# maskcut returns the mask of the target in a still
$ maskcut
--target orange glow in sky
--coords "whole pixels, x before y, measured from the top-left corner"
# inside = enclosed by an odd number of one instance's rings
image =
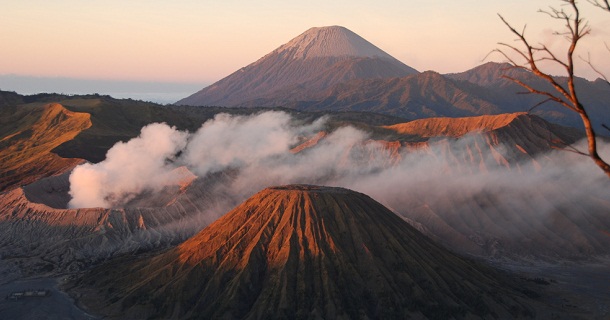
[[[421,71],[434,70],[443,73],[464,71],[483,63],[482,59],[501,41],[511,42],[513,38],[496,15],[500,12],[519,29],[527,23],[529,36],[558,48],[563,41],[551,36],[552,28],[562,25],[536,12],[540,8],[560,4],[557,0],[475,1],[432,0],[328,1],[245,1],[231,0],[219,2],[187,0],[167,1],[154,0],[100,1],[59,0],[55,1],[29,0],[13,1],[1,0],[3,13],[0,22],[0,41],[2,45],[0,75],[14,74],[19,75],[124,80],[190,82],[211,83],[256,60],[311,27],[318,26],[343,25],[408,65]],[[582,45],[581,55],[589,53],[601,70],[610,74],[610,54],[603,45],[610,40],[610,15],[582,1],[583,13],[591,22],[594,32]],[[580,75],[595,79],[593,72],[583,67]]]

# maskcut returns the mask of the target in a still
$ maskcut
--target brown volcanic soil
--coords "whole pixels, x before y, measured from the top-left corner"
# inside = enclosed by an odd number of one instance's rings
[[[373,139],[369,141],[383,146],[383,152],[389,156],[388,163],[393,164],[400,160],[401,152],[422,152],[435,158],[444,159],[450,166],[445,169],[451,172],[468,172],[475,173],[486,172],[498,166],[519,170],[523,164],[532,164],[539,168],[545,165],[540,161],[554,161],[548,156],[539,157],[545,153],[564,148],[584,138],[584,134],[579,130],[550,123],[538,116],[523,112],[519,113],[457,118],[427,118],[389,125],[371,126],[363,126],[357,127],[370,134]],[[294,153],[302,152],[326,139],[326,132],[321,132],[291,150]],[[376,152],[369,157],[377,156],[382,153]],[[355,146],[354,151],[362,146]]]
[[[465,135],[481,134],[490,138],[495,146],[501,144],[511,148],[513,143],[522,153],[537,153],[565,147],[585,137],[582,132],[573,128],[565,127],[548,122],[538,116],[524,112],[512,113],[471,117],[453,118],[446,117],[421,119],[382,127],[402,135],[420,137],[425,139],[442,137],[459,138]]]
[[[303,318],[406,318],[411,316],[436,319],[482,317],[516,318],[534,316],[534,311],[528,304],[526,295],[515,289],[517,284],[507,282],[496,272],[459,257],[436,245],[396,215],[369,197],[346,189],[299,185],[269,188],[260,192],[176,248],[154,257],[130,261],[115,261],[93,270],[76,282],[84,304],[109,317],[140,318],[229,318],[234,319]],[[533,292],[519,289],[529,294]]]
[[[508,125],[518,117],[527,113],[508,113],[510,114],[491,115],[487,115],[475,117],[453,118],[432,118],[416,120],[405,123],[384,127],[402,134],[417,135],[423,137],[431,137],[444,136],[457,138],[469,133],[480,132],[488,132]]]
[[[539,161],[553,161],[547,156],[540,156],[551,151],[565,148],[583,138],[583,133],[579,130],[550,123],[535,115],[524,113],[513,113],[496,115],[458,118],[433,118],[416,120],[405,123],[382,127],[406,137],[406,147],[412,149],[424,149],[429,151],[433,145],[439,153],[434,156],[445,158],[451,165],[451,170],[461,171],[465,164],[465,168],[474,168],[478,166],[481,172],[485,172],[490,169],[488,161],[493,158],[493,163],[507,168],[518,169],[521,165],[530,163],[538,167],[545,165]],[[423,138],[426,143],[417,142],[413,137]],[[458,144],[451,143],[458,138],[462,138]]]
[[[6,189],[33,182],[41,178],[62,173],[72,168],[83,160],[77,159],[70,159],[62,158],[50,151],[56,147],[72,139],[82,131],[90,127],[91,123],[89,114],[68,111],[62,105],[55,103],[48,104],[34,104],[17,107],[4,107],[0,109],[0,191]]]

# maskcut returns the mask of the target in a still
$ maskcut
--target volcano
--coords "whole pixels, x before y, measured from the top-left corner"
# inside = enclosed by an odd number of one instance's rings
[[[268,188],[258,193],[179,246],[156,256],[133,261],[115,261],[92,270],[75,283],[78,290],[85,290],[83,303],[98,312],[110,317],[265,319],[280,318],[302,319],[307,318],[446,318],[495,317],[506,318],[534,316],[534,310],[526,300],[526,296],[515,289],[516,284],[507,282],[502,275],[471,261],[458,257],[434,243],[392,212],[366,195],[345,189],[304,185],[290,185]]]
[[[312,28],[253,63],[237,71],[223,79],[176,103],[177,105],[210,106],[238,106],[255,103],[259,99],[266,99],[271,96],[277,98],[278,94],[287,95],[298,92],[299,96],[326,89],[336,84],[350,80],[359,79],[402,77],[411,74],[416,74],[416,70],[404,64],[348,29],[338,26]]]

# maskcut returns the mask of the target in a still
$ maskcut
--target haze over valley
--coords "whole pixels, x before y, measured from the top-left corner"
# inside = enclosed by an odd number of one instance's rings
[[[482,61],[470,69],[439,72],[416,68],[344,26],[332,25],[306,28],[274,49],[208,85],[168,81],[127,81],[115,88],[112,81],[75,84],[64,77],[62,93],[14,92],[1,81],[16,82],[18,77],[0,76],[0,292],[8,297],[0,303],[0,318],[137,319],[303,319],[308,318],[465,319],[603,319],[610,316],[610,214],[610,179],[586,154],[590,145],[581,116],[556,101],[540,105],[541,95],[523,95],[519,81],[554,94],[561,94],[535,73],[503,62]],[[607,80],[575,77],[574,85],[598,135],[597,151],[602,159],[610,159],[610,141],[608,137],[610,90]],[[152,94],[148,97],[112,95],[114,89],[125,92],[136,83]],[[555,76],[558,86],[570,86],[573,78]],[[41,294],[33,298],[33,284]],[[99,85],[99,91],[81,91]]]

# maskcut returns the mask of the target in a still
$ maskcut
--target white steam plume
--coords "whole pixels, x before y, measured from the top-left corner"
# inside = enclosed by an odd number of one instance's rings
[[[248,167],[261,161],[266,161],[270,158],[287,154],[300,137],[311,134],[320,128],[325,119],[319,120],[310,125],[300,126],[291,125],[292,119],[288,114],[281,112],[266,112],[255,116],[233,116],[226,114],[218,114],[215,118],[204,123],[200,129],[193,135],[186,149],[182,158],[183,163],[200,176],[230,168],[239,168]]]
[[[192,220],[176,222],[167,226],[168,231],[192,234],[263,188],[270,186],[296,183],[346,187],[367,194],[415,223],[421,223],[433,235],[443,239],[449,246],[475,254],[494,254],[495,250],[506,252],[534,251],[533,241],[545,241],[542,255],[560,255],[598,250],[610,228],[610,216],[606,215],[610,204],[610,182],[588,158],[566,151],[556,150],[519,163],[502,159],[502,155],[509,157],[510,149],[495,145],[478,133],[455,140],[441,139],[425,148],[414,151],[371,140],[368,134],[352,127],[342,127],[329,133],[322,139],[295,153],[290,150],[323,129],[324,118],[308,125],[296,125],[289,115],[281,112],[268,112],[251,116],[233,116],[222,114],[207,122],[193,135],[178,131],[164,124],[152,124],[142,129],[142,134],[126,143],[118,143],[108,152],[106,160],[95,165],[87,164],[77,167],[70,177],[71,207],[122,207],[139,194],[149,191],[159,191],[180,179],[178,166],[185,166],[199,177],[199,186],[205,185],[207,201],[213,201],[212,209],[203,211]],[[610,156],[609,145],[600,141],[600,153],[606,158]],[[216,172],[229,173],[216,180]],[[586,150],[586,144],[580,143],[575,147]]]
[[[142,128],[140,136],[125,143],[121,142],[114,145],[108,152],[105,160],[97,164],[84,164],[76,167],[70,176],[70,194],[73,198],[69,203],[69,207],[115,207],[127,202],[144,190],[160,190],[165,186],[176,183],[171,173],[174,166],[171,162],[175,159],[175,155],[186,147],[188,134],[162,123],[154,123]]]
[[[205,122],[195,134],[188,134],[162,123],[151,124],[143,128],[140,136],[125,143],[119,142],[108,151],[106,159],[98,164],[86,164],[76,167],[70,177],[70,194],[72,198],[68,207],[120,207],[144,191],[158,191],[169,185],[175,184],[181,178],[173,170],[182,164],[200,177],[230,168],[237,169],[248,168],[275,157],[282,157],[290,154],[290,148],[301,138],[319,130],[326,118],[321,118],[308,125],[294,126],[289,115],[282,112],[266,112],[255,116],[232,116],[225,114],[218,114],[215,118]]]
[[[371,140],[367,134],[351,127],[342,127],[329,134],[318,143],[296,154],[289,152],[305,136],[311,136],[320,131],[325,120],[321,119],[309,125],[296,125],[288,114],[281,112],[266,112],[252,116],[234,116],[222,114],[207,122],[193,135],[178,131],[164,124],[154,124],[143,128],[141,136],[126,143],[119,143],[110,150],[105,161],[94,165],[88,164],[77,167],[70,177],[72,201],[69,206],[76,207],[102,206],[107,207],[120,206],[136,195],[146,190],[156,190],[173,183],[171,171],[182,164],[204,180],[207,174],[232,169],[235,175],[232,181],[218,190],[240,202],[264,187],[281,184],[302,183],[342,186],[365,193],[399,212],[418,201],[443,201],[444,197],[460,197],[465,199],[482,192],[496,190],[500,201],[506,201],[536,212],[546,212],[552,203],[530,203],[519,199],[527,196],[527,190],[546,188],[557,201],[576,201],[586,193],[604,199],[610,199],[605,178],[588,159],[569,152],[557,151],[541,156],[538,161],[518,164],[519,170],[507,170],[503,163],[490,154],[484,155],[476,163],[458,160],[475,141],[476,135],[464,137],[455,141],[431,146],[428,150],[414,152],[402,149],[398,155],[382,144]],[[553,193],[552,188],[559,185],[576,186],[567,192],[562,187]],[[541,169],[536,162],[546,162]],[[500,154],[504,152],[501,147],[495,147]],[[176,159],[172,158],[178,152],[182,154]]]

